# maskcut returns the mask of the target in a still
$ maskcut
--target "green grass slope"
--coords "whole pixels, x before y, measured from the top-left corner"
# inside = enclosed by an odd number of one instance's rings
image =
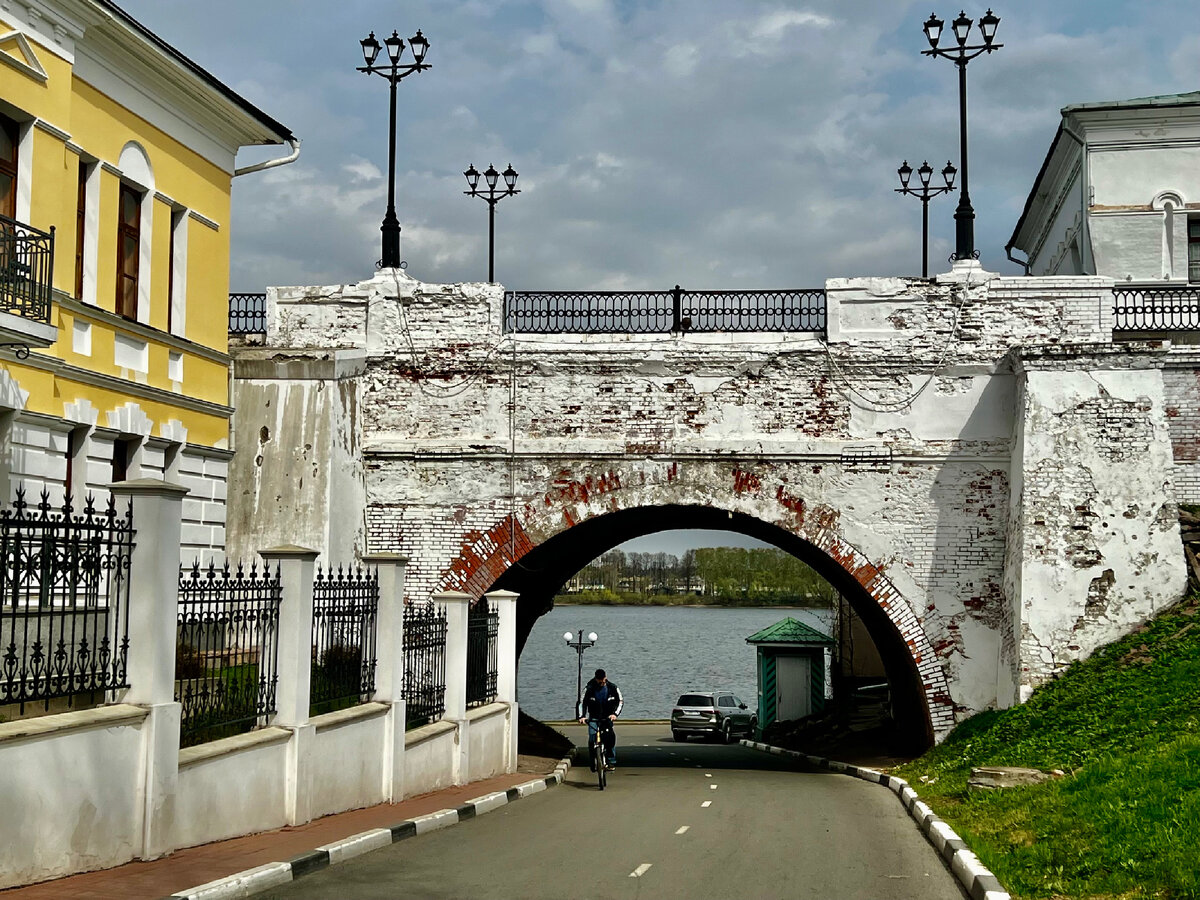
[[[980,714],[961,724],[941,745],[896,771],[960,834],[1014,896],[1022,898],[1200,898],[1200,597],[1193,596],[1127,637],[1104,648],[1034,693],[1023,706]],[[983,765],[1025,766],[1064,773],[1044,784],[996,791],[967,791],[970,768]]]

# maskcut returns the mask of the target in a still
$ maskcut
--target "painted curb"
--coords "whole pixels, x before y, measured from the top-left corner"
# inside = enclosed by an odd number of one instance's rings
[[[453,809],[444,809],[385,828],[373,829],[315,849],[284,862],[270,863],[169,895],[162,900],[240,900],[282,885],[317,871],[417,835],[440,829],[477,816],[559,784],[564,780],[572,762],[568,756],[557,764],[552,774],[500,791],[483,795]]]
[[[873,769],[855,766],[750,740],[743,739],[739,742],[745,746],[765,752],[804,760],[821,768],[850,775],[888,787],[910,815],[972,900],[1011,900],[1010,896],[997,879],[949,826],[932,812],[906,781]]]

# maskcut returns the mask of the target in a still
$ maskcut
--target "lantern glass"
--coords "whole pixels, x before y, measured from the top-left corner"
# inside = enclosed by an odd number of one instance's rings
[[[379,54],[381,46],[372,31],[368,37],[360,41],[365,62],[368,67],[372,66]]]
[[[499,174],[491,164],[484,172],[483,175],[489,189],[494,189],[497,183],[499,176]]]
[[[921,182],[924,187],[928,188],[933,171],[926,160],[917,170]]]
[[[404,50],[404,41],[398,37],[398,32],[394,30],[392,35],[385,40],[385,43],[390,60],[394,65],[398,62]]]
[[[519,174],[515,171],[510,163],[504,172],[502,173],[507,189],[511,192],[515,190],[515,184]]]
[[[960,46],[966,46],[973,20],[965,15],[965,11],[960,13],[960,16],[955,19],[952,24],[953,31]]]
[[[947,189],[953,190],[955,178],[958,170],[948,161],[942,172],[946,185]]]
[[[931,14],[930,18],[924,23],[924,31],[929,42],[933,49],[937,47],[944,24],[943,20],[938,19],[935,14]]]
[[[588,635],[588,640],[594,644],[598,639],[598,635],[594,632],[590,632]]]
[[[979,25],[985,45],[991,45],[1000,19],[994,15],[990,7],[986,13],[979,21]]]
[[[912,169],[905,160],[902,165],[897,171],[903,188],[907,188],[912,174]]]
[[[480,174],[472,164],[464,173],[469,185],[471,192],[475,191],[479,182]]]
[[[421,64],[429,48],[429,44],[419,29],[416,34],[408,41],[413,54],[414,58],[418,64]]]

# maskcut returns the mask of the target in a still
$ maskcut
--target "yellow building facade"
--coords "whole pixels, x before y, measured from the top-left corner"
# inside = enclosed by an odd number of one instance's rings
[[[0,6],[0,501],[11,501],[18,487],[34,502],[45,489],[57,505],[66,493],[107,500],[106,484],[133,477],[165,477],[191,488],[185,511],[183,558],[210,558],[223,553],[230,425],[228,327],[231,192],[239,146],[299,142],[283,127],[106,0],[27,0]]]

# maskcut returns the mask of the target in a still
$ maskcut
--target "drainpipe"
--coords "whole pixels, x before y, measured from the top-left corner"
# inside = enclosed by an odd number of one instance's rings
[[[1090,241],[1090,230],[1088,212],[1090,188],[1088,166],[1087,147],[1085,139],[1080,135],[1071,129],[1068,120],[1065,116],[1061,126],[1063,132],[1078,143],[1080,148],[1081,211],[1080,239],[1080,246],[1081,268],[1086,269],[1089,256],[1094,275],[1095,263]]]
[[[1030,276],[1031,272],[1031,266],[1030,262],[1017,259],[1012,254],[1012,252],[1014,245],[1011,243],[1005,245],[1006,255],[1009,260],[1014,263],[1023,267],[1025,276]]]
[[[300,154],[300,140],[293,137],[287,141],[293,152],[285,157],[268,160],[236,169],[232,177],[236,177],[267,169],[286,165],[296,161]]]

